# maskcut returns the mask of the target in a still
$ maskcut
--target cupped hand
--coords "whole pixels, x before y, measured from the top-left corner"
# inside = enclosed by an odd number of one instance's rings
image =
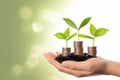
[[[97,73],[104,73],[104,72],[106,68],[107,60],[104,59],[100,57],[88,59],[88,60],[80,62],[70,61],[64,61],[61,63],[57,62],[55,59],[56,56],[60,54],[60,52],[56,52],[56,54],[55,54],[51,52],[47,52],[49,53],[45,53],[44,55],[47,60],[55,67],[60,71],[65,73],[73,75],[77,77],[86,76],[91,75]]]

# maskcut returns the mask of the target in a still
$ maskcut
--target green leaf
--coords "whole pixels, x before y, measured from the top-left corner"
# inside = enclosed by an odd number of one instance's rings
[[[96,29],[94,25],[92,24],[90,24],[90,31],[91,35],[95,36]]]
[[[70,30],[71,29],[67,28],[64,33],[64,34],[66,37],[67,38],[70,34]]]
[[[59,39],[66,39],[66,36],[62,33],[57,33],[53,36],[55,36]]]
[[[79,27],[79,31],[80,29],[81,28],[83,27],[90,21],[91,17],[88,17],[84,19],[81,23]]]
[[[72,34],[69,38],[68,36],[67,41],[76,36],[78,34],[76,33]]]
[[[73,28],[77,29],[77,26],[76,25],[71,19],[67,18],[63,18],[63,19],[67,24]]]
[[[94,38],[88,35],[84,34],[78,34],[79,37],[83,38],[94,39]]]
[[[104,35],[108,32],[106,31],[110,31],[108,29],[104,28],[98,28],[100,29],[96,30],[95,35],[95,37],[99,37]]]

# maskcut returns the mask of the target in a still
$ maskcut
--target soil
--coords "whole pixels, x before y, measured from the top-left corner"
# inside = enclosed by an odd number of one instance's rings
[[[83,53],[85,54],[83,56],[79,55],[74,55],[74,53],[70,53],[70,55],[68,56],[62,56],[61,54],[56,57],[55,60],[61,63],[64,61],[70,60],[75,61],[85,61],[91,58],[95,58],[95,56],[88,55],[87,53]]]

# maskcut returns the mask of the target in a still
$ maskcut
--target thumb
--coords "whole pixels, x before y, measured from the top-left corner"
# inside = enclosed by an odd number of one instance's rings
[[[76,70],[80,69],[78,70],[85,70],[87,66],[87,65],[85,61],[81,62],[69,61],[64,61],[64,63],[63,61],[61,65],[64,67]]]

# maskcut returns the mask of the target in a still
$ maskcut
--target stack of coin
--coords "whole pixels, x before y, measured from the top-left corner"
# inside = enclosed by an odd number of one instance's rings
[[[68,56],[70,54],[71,50],[71,48],[62,48],[62,56]]]
[[[92,46],[94,47],[88,47],[88,55],[95,56],[96,56],[97,52],[96,47]]]
[[[83,42],[81,41],[74,41],[74,54],[77,55],[81,55],[82,57],[83,53]]]

